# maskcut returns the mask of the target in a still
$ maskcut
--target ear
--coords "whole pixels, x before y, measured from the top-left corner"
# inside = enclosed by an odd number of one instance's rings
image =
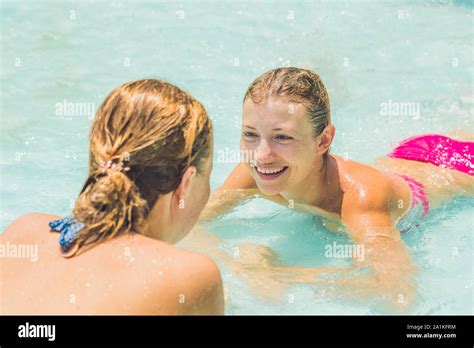
[[[329,148],[334,138],[335,134],[335,128],[333,124],[328,124],[325,128],[320,136],[320,141],[318,145],[318,153],[321,155],[325,153]]]
[[[182,177],[181,181],[179,185],[174,192],[174,195],[178,202],[185,199],[186,194],[190,187],[192,178],[196,175],[197,171],[196,167],[194,166],[189,166],[185,171]]]

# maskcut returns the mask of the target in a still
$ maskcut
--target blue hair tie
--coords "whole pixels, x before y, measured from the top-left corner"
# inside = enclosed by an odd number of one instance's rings
[[[52,221],[48,223],[49,227],[56,232],[60,232],[59,243],[63,252],[67,252],[75,241],[77,237],[79,231],[84,228],[84,224],[78,221],[71,215],[61,219]]]

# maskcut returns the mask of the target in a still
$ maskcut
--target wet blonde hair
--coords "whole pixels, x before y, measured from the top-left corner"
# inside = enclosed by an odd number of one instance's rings
[[[318,137],[331,122],[330,113],[330,105],[328,93],[319,75],[310,70],[293,67],[283,67],[274,69],[266,72],[258,77],[251,83],[246,92],[243,101],[249,98],[257,105],[272,97],[282,97],[292,102],[304,104],[311,125],[312,124],[314,137]],[[322,156],[326,159],[329,152],[329,148]]]
[[[198,174],[202,172],[204,161],[210,156],[212,129],[211,121],[201,103],[188,94],[172,84],[154,79],[145,79],[126,83],[113,90],[106,98],[96,113],[90,133],[89,176],[75,204],[73,214],[78,221],[82,222],[85,226],[76,236],[77,250],[83,246],[105,240],[130,231],[136,231],[145,234],[149,232],[144,220],[160,196],[173,191],[177,188],[186,169],[192,165],[197,168]],[[128,167],[128,171],[104,167],[107,162]]]

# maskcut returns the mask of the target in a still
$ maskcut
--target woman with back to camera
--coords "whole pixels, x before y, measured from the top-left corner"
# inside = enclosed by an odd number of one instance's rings
[[[212,125],[203,106],[189,94],[169,83],[152,79],[125,83],[112,91],[97,111],[90,133],[89,176],[75,204],[73,215],[62,219],[57,215],[35,213],[24,215],[13,222],[0,237],[1,244],[18,245],[37,244],[38,256],[36,263],[28,259],[2,258],[2,277],[1,314],[224,314],[223,289],[219,270],[210,257],[178,248],[172,245],[182,239],[194,225],[209,196],[209,179],[212,167]]]

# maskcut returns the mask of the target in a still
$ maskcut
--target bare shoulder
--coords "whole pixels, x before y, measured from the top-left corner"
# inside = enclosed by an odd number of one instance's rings
[[[5,230],[1,235],[10,236],[19,233],[25,234],[38,232],[40,230],[45,230],[49,229],[48,223],[56,219],[60,219],[61,216],[50,214],[33,212],[33,213],[24,214],[13,221]]]
[[[368,234],[376,231],[377,234],[390,236],[396,238],[393,234],[391,208],[394,197],[394,189],[390,178],[378,170],[368,165],[351,161],[341,164],[341,170],[343,178],[341,184],[345,189],[341,212],[341,220],[346,227],[349,236],[358,243],[364,241]]]
[[[149,240],[147,246],[142,249],[147,255],[146,259],[155,259],[161,261],[154,264],[154,269],[147,273],[147,279],[153,279],[155,291],[163,296],[165,292],[170,296],[178,301],[175,309],[178,314],[223,314],[224,309],[223,288],[220,270],[212,258],[206,255],[190,251],[156,240]]]
[[[375,168],[369,165],[350,160],[345,160],[338,156],[335,156],[340,170],[340,175],[341,185],[345,193],[343,206],[350,207],[351,210],[359,210],[386,209],[393,193],[391,180],[387,175]]]
[[[221,282],[221,274],[219,269],[217,265],[214,261],[210,256],[198,253],[192,253],[190,252],[188,256],[188,270],[182,273],[188,275],[183,279],[193,279],[193,284],[190,284],[190,287],[194,287],[198,290],[203,290],[200,288],[214,286]]]
[[[211,257],[203,254],[187,251],[180,249],[181,261],[174,263],[173,268],[178,276],[178,281],[187,292],[187,304],[185,314],[223,314],[224,308],[223,291],[223,287],[220,270]]]

